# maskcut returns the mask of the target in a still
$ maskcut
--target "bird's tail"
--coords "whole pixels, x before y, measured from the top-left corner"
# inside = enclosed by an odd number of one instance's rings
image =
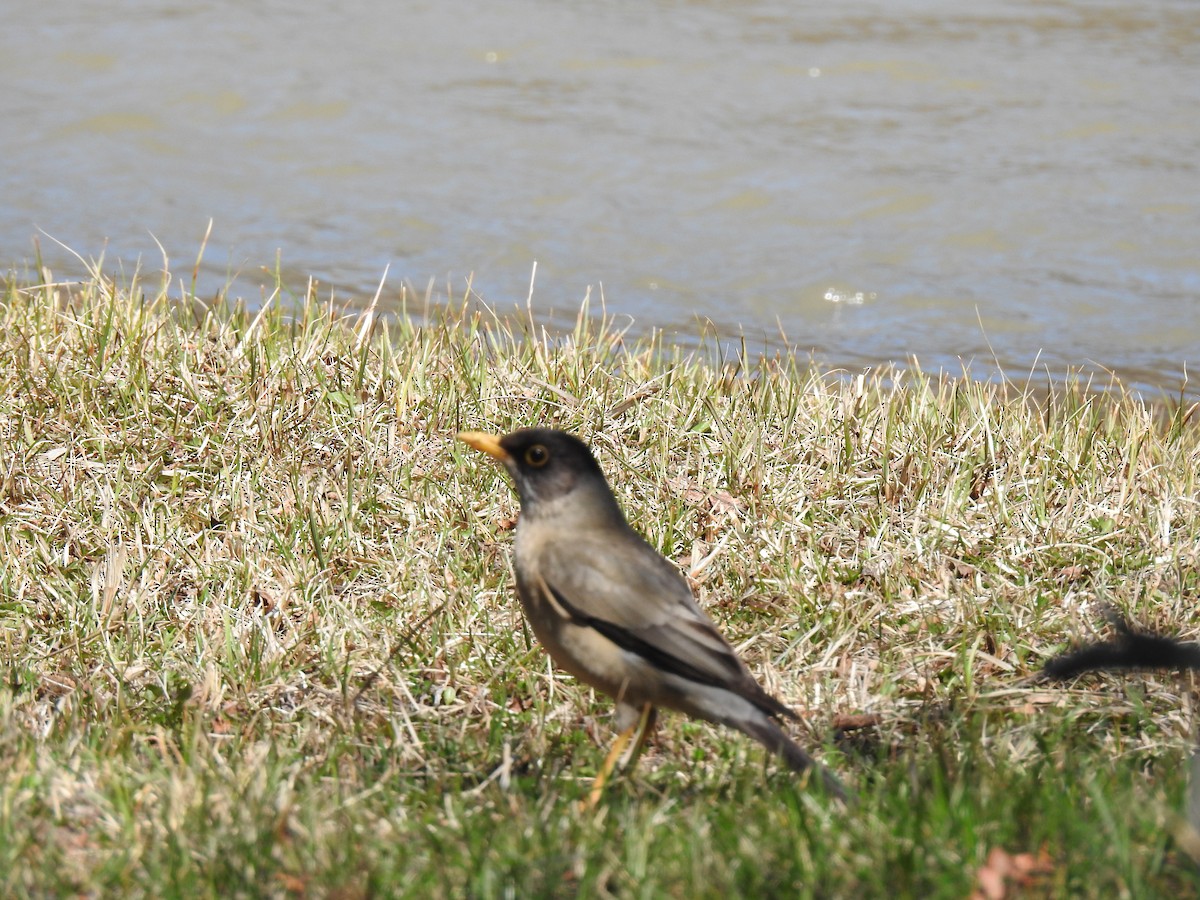
[[[834,774],[814,760],[804,749],[788,737],[778,723],[763,714],[751,720],[738,722],[734,725],[781,757],[792,770],[798,773],[812,771],[820,777],[826,793],[845,803],[850,803],[850,796],[844,785]]]

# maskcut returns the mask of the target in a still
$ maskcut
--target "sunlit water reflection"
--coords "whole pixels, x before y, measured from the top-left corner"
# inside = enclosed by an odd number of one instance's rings
[[[1200,362],[1200,6],[1191,2],[892,2],[804,5],[786,2],[427,3],[308,7],[282,3],[92,1],[64,11],[18,3],[1,33],[0,262],[27,268],[38,229],[87,257],[104,254],[110,268],[161,267],[155,237],[188,273],[209,219],[214,219],[201,285],[210,292],[236,275],[235,292],[255,298],[278,251],[292,284],[314,276],[347,299],[366,303],[390,263],[385,300],[395,301],[402,281],[461,294],[467,282],[492,306],[523,303],[536,259],[535,310],[573,316],[589,285],[611,310],[692,341],[704,320],[761,348],[787,341],[826,364],[856,369],[892,360],[988,374],[994,359],[1010,374],[1092,365],[1116,369],[1134,385],[1178,389],[1186,363]],[[77,271],[68,254],[44,236],[41,251],[57,274]]]

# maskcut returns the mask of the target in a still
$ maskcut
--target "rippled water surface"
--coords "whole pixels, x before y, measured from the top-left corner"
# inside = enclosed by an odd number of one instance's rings
[[[782,335],[826,364],[856,368],[915,356],[926,369],[1001,366],[1011,375],[1076,366],[1112,367],[1134,384],[1178,390],[1186,365],[1200,366],[1200,8],[1195,2],[771,2],[435,2],[323,4],[91,0],[80,4],[16,4],[0,36],[0,266],[28,272],[35,236],[56,275],[79,270],[50,237],[113,268],[161,269],[160,242],[186,277],[211,217],[202,281],[210,291],[236,275],[235,293],[256,298],[278,251],[290,282],[315,276],[346,299],[367,302],[389,263],[388,300],[404,283],[474,290],[493,306],[524,303],[536,259],[535,310],[572,315],[589,286],[639,331],[657,327],[693,341],[702,319],[762,347]]]

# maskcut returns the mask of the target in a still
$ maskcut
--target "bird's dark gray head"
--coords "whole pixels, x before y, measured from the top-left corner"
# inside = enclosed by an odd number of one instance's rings
[[[552,429],[536,428],[515,431],[501,438],[499,444],[507,453],[505,464],[514,480],[524,513],[531,514],[536,505],[566,496],[581,486],[592,488],[603,486],[607,491],[607,483],[602,471],[587,445],[573,435]]]
[[[504,463],[514,481],[521,504],[523,516],[537,517],[540,508],[578,492],[581,499],[586,494],[593,504],[597,497],[605,499],[598,511],[610,506],[615,511],[616,505],[601,468],[585,443],[569,433],[545,428],[519,429],[500,438],[475,432],[460,433],[459,439],[495,457]]]

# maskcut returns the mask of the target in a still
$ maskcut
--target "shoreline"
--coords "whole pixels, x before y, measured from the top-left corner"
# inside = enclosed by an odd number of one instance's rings
[[[331,305],[343,315],[355,316],[371,309],[380,320],[412,319],[416,324],[433,321],[445,312],[478,309],[520,328],[528,325],[533,300],[536,328],[558,337],[573,330],[581,308],[599,313],[626,333],[632,342],[652,343],[695,355],[700,363],[720,367],[728,358],[793,358],[827,374],[853,379],[861,374],[918,372],[925,377],[968,380],[1033,390],[1037,394],[1081,385],[1091,393],[1133,393],[1151,404],[1200,403],[1200,385],[1188,377],[1187,361],[1180,360],[1177,369],[1106,365],[1089,360],[1067,365],[1007,364],[993,356],[986,333],[981,334],[982,345],[974,355],[936,361],[945,354],[931,353],[932,365],[923,364],[919,353],[906,353],[903,360],[860,357],[835,360],[828,349],[806,347],[774,329],[727,327],[699,316],[688,322],[648,322],[628,313],[606,311],[602,287],[594,293],[589,285],[577,302],[543,305],[535,289],[527,300],[495,303],[475,295],[469,277],[460,290],[430,279],[422,291],[408,280],[387,286],[386,272],[375,293],[303,278],[280,269],[277,261],[275,268],[261,267],[266,281],[257,288],[273,304],[283,294],[294,311],[305,304]],[[230,299],[231,282],[201,300],[191,296],[185,300],[229,308],[245,305],[252,314],[260,308],[241,296]],[[87,286],[93,279],[85,278],[54,282],[53,277],[41,279],[61,290]],[[202,245],[196,270],[190,275],[193,294],[205,249]],[[160,282],[162,278],[138,271],[134,277],[144,282]],[[188,289],[177,281],[168,291],[176,293],[176,302],[186,302],[177,294]],[[239,275],[240,288],[255,287]],[[199,280],[212,282],[211,273]]]

